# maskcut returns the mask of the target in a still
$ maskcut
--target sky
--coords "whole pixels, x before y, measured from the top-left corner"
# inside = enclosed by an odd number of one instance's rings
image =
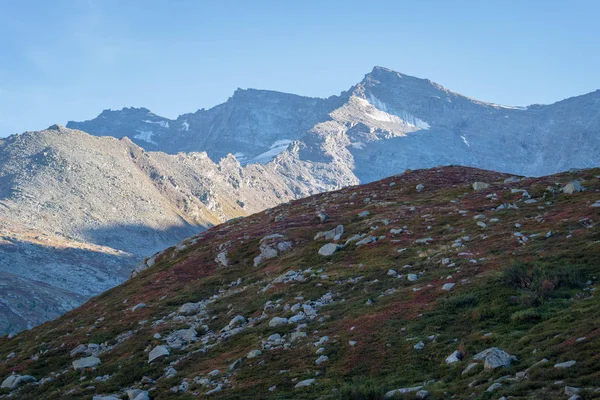
[[[303,1],[99,0],[0,0],[0,136],[45,128],[53,124],[93,118],[105,109],[119,109],[126,106],[147,107],[155,113],[170,118],[227,101],[237,87],[276,90],[321,98],[340,93],[360,81],[377,64],[405,74],[427,78],[457,92],[484,101],[508,105],[545,104],[600,89],[600,0],[538,0],[468,1],[464,0],[326,1]]]

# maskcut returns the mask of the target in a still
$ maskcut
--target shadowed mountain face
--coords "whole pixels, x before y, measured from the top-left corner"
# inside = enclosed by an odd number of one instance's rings
[[[578,391],[582,398],[596,398],[599,374],[600,324],[598,286],[600,250],[600,169],[579,170],[538,178],[523,178],[495,172],[463,167],[444,167],[406,172],[383,180],[300,199],[243,218],[217,225],[151,257],[136,276],[57,319],[11,338],[0,337],[0,381],[14,374],[33,376],[2,392],[20,399],[88,398],[100,395],[126,399],[128,393],[146,392],[152,399],[210,397],[220,399],[492,398],[565,399],[565,391]]]
[[[424,168],[439,165],[458,164],[528,175],[537,176],[577,167],[592,167],[600,163],[600,91],[546,105],[523,107],[502,106],[475,100],[453,92],[431,81],[408,76],[376,66],[362,81],[339,96],[318,99],[262,90],[239,90],[226,102],[208,110],[202,110],[170,120],[155,115],[146,109],[127,108],[119,111],[105,111],[95,119],[83,122],[70,121],[67,125],[96,135],[127,136],[144,148],[173,153],[181,151],[205,151],[214,161],[233,153],[240,163],[264,163],[286,150],[291,141],[298,141],[305,150],[299,153],[299,159],[340,164],[362,182],[369,182],[409,168]]]

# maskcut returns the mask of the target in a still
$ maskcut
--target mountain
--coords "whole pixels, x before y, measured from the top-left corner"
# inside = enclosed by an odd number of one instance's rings
[[[526,107],[510,107],[478,101],[453,92],[434,82],[405,75],[377,66],[363,80],[340,95],[324,99],[311,98],[263,90],[237,90],[227,102],[210,109],[182,115],[174,120],[158,117],[146,109],[127,108],[119,111],[105,111],[92,121],[70,122],[66,125],[96,135],[127,136],[143,148],[173,153],[204,150],[212,160],[218,160],[232,153],[241,164],[265,163],[286,150],[291,142],[298,142],[306,149],[299,153],[300,160],[329,163],[333,161],[352,171],[355,178],[364,184],[403,170],[453,164],[471,166],[532,176],[549,174],[575,167],[595,167],[600,161],[600,91],[568,99],[549,105],[533,105]]]
[[[577,170],[536,179],[463,167],[443,167],[406,172],[380,181],[304,198],[216,226],[152,256],[134,277],[55,320],[14,336],[0,338],[2,393],[20,399],[88,398],[103,399],[187,399],[209,394],[214,398],[374,399],[389,398],[526,398],[563,399],[576,394],[586,399],[598,397],[600,338],[598,283],[600,247],[600,169]]]
[[[370,182],[408,169],[457,164],[532,176],[543,175],[575,167],[600,166],[600,91],[545,106],[506,107],[466,98],[430,81],[376,67],[360,82],[338,96],[321,99],[260,90],[239,90],[224,104],[169,120],[144,109],[128,108],[118,111],[105,111],[94,120],[53,127],[46,130],[11,136],[0,143],[0,225],[3,229],[0,257],[0,270],[12,284],[0,285],[0,333],[16,332],[57,316],[88,298],[122,282],[141,259],[207,228],[236,217],[249,215],[291,200],[360,183]]]
[[[248,215],[280,203],[319,192],[335,189],[354,182],[326,168],[320,171],[297,160],[286,161],[285,157],[279,157],[279,164],[242,166],[232,157],[226,157],[217,164],[210,160],[205,153],[182,153],[175,155],[145,151],[126,138],[120,140],[110,137],[95,137],[83,132],[54,125],[47,130],[14,135],[3,140],[0,147],[0,273],[4,277],[0,286],[0,333],[17,332],[58,316],[89,298],[118,284],[129,276],[133,267],[145,257],[210,227],[232,218]],[[285,175],[276,169],[285,167]]]

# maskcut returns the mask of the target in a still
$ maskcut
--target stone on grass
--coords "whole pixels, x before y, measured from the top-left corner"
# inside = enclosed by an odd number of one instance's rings
[[[569,361],[555,364],[554,367],[555,368],[561,369],[565,368],[569,368],[575,365],[576,363],[576,361],[575,360],[571,360]]]
[[[21,375],[15,374],[17,375],[11,375],[5,379],[2,383],[1,388],[7,388],[11,390],[17,389],[20,386],[24,384],[36,381],[36,378],[30,375]]]
[[[247,358],[250,359],[255,358],[261,355],[262,353],[262,351],[260,350],[253,350],[248,353]]]
[[[490,184],[483,182],[474,182],[472,185],[473,190],[477,190],[476,191],[480,190],[484,190],[490,187]]]
[[[315,381],[315,379],[307,379],[297,383],[295,386],[295,388],[299,388],[311,386]]]
[[[169,356],[170,354],[169,349],[165,346],[159,345],[161,346],[157,346],[151,351],[150,351],[148,359],[148,363],[150,363],[162,357]]]
[[[322,256],[331,256],[336,252],[339,250],[340,246],[337,244],[332,243],[328,243],[323,246],[319,249],[318,254]]]
[[[415,386],[417,387],[406,388],[402,388],[389,391],[384,395],[385,400],[386,399],[395,397],[399,395],[413,392],[417,392],[423,388],[423,386]]]
[[[450,291],[455,285],[455,283],[447,283],[442,286],[442,290],[446,291]]]
[[[458,350],[455,350],[451,355],[446,358],[445,362],[448,364],[456,363],[461,361],[463,356],[462,355]]]
[[[316,365],[319,365],[329,360],[328,356],[324,355],[321,355],[315,362]]]
[[[99,358],[95,357],[86,357],[73,361],[72,363],[73,367],[75,370],[79,370],[87,368],[92,368],[100,364],[101,364],[101,360]]]
[[[565,185],[562,189],[563,193],[568,194],[572,194],[577,193],[582,191],[582,187],[579,181],[572,181]]]
[[[269,327],[273,327],[272,328],[281,326],[286,325],[288,324],[288,320],[287,318],[277,317],[273,317],[269,323]]]
[[[484,367],[486,370],[495,369],[501,367],[507,368],[510,367],[512,361],[512,357],[504,351],[498,348],[493,347],[485,350],[477,354],[472,358],[475,360],[484,360]]]
[[[495,382],[497,383],[494,383],[487,388],[487,392],[493,392],[498,389],[502,387],[503,385],[501,383]]]

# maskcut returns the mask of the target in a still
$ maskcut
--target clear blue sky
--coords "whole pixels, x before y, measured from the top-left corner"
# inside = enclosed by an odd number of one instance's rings
[[[128,106],[144,106],[166,117],[211,107],[226,100],[237,87],[269,89],[321,97],[337,94],[359,81],[377,64],[411,75],[428,78],[460,93],[482,100],[512,105],[550,102],[600,89],[600,1],[567,0],[389,1],[298,1],[88,0],[0,1],[0,136],[43,128],[55,123],[93,118],[104,109]]]

